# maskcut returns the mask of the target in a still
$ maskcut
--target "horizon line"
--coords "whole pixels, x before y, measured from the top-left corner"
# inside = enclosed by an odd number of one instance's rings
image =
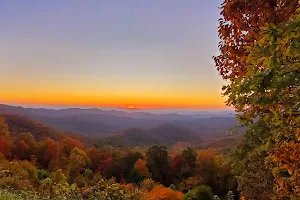
[[[122,105],[79,105],[57,104],[27,104],[19,103],[21,104],[0,102],[0,104],[4,105],[20,107],[26,108],[45,109],[53,109],[55,110],[76,108],[83,109],[116,109],[129,111],[150,110],[169,110],[196,111],[234,111],[234,109],[228,106],[148,106]]]

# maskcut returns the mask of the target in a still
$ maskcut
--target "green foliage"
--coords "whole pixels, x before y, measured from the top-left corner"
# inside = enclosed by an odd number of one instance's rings
[[[250,126],[243,139],[233,153],[231,163],[235,171],[236,176],[239,184],[238,185],[240,191],[243,191],[243,196],[248,199],[269,199],[273,191],[274,183],[274,178],[272,174],[272,170],[265,161],[268,156],[270,155],[271,151],[269,143],[271,135],[270,131],[266,125],[263,121],[259,120],[257,123]]]
[[[86,170],[85,169],[91,162],[90,158],[87,155],[85,151],[76,147],[71,150],[70,155],[68,159],[68,163],[67,167],[68,175],[70,176],[71,180],[74,180],[81,172],[82,171]]]
[[[129,174],[131,173],[135,163],[138,159],[142,159],[144,157],[140,154],[142,153],[136,152],[130,152],[132,151],[128,152],[125,156],[120,159],[120,163],[123,169],[123,173],[125,174]]]
[[[162,146],[154,145],[147,150],[146,154],[146,158],[147,166],[151,173],[152,173],[152,177],[154,180],[164,184],[166,184],[168,180],[169,160],[169,158],[167,148],[166,146]]]
[[[168,187],[171,189],[175,191],[177,190],[177,189],[176,185],[172,184]]]
[[[197,154],[191,147],[187,147],[182,153],[182,156],[187,164],[188,164],[192,172],[194,170],[196,161],[197,159]]]
[[[185,193],[184,200],[214,200],[214,196],[212,192],[211,193],[211,188],[210,188],[207,186],[203,185],[195,187],[192,191],[191,189],[186,195]]]
[[[90,169],[86,169],[85,168],[84,173],[83,175],[88,178],[91,179],[93,175],[93,171]]]
[[[38,169],[38,176],[39,180],[43,180],[47,178],[48,178],[48,172],[44,170],[40,169],[39,171]]]
[[[137,183],[141,182],[144,178],[137,170],[133,169],[126,177],[127,182],[132,183]]]
[[[172,180],[174,183],[178,183],[192,175],[192,170],[184,158],[180,155],[176,155],[175,157],[171,159],[170,164],[170,171],[172,179]]]

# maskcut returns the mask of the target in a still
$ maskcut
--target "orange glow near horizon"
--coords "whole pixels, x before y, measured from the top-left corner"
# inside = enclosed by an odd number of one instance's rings
[[[163,83],[159,86],[146,84],[142,82],[132,85],[115,81],[115,85],[110,85],[92,84],[89,82],[63,82],[58,84],[54,84],[49,82],[45,83],[41,81],[34,81],[31,83],[22,84],[19,79],[17,85],[15,81],[8,81],[4,84],[0,85],[1,96],[0,97],[0,103],[20,105],[57,106],[78,107],[82,106],[95,107],[118,107],[128,109],[170,109],[174,108],[187,109],[229,109],[225,105],[226,98],[222,97],[221,93],[220,86],[204,86],[200,88],[181,84],[167,85],[163,85]]]
[[[162,94],[139,94],[141,95],[133,94],[124,95],[120,94],[108,94],[100,95],[79,93],[57,93],[49,91],[45,92],[24,92],[12,90],[5,92],[3,90],[0,99],[0,103],[23,105],[59,106],[80,106],[103,107],[117,107],[129,109],[136,109],[145,108],[143,109],[159,108],[163,109],[174,108],[201,109],[222,109],[229,108],[225,106],[225,99],[220,96],[212,95],[194,95]]]
[[[128,109],[170,109],[174,108],[187,109],[229,109],[225,105],[226,98],[221,96],[221,90],[216,86],[210,86],[199,88],[185,85],[163,86],[151,85],[143,84],[127,85],[123,83],[117,83],[115,80],[115,85],[94,85],[87,82],[80,83],[72,82],[73,83],[67,82],[59,84],[53,84],[40,82],[24,84],[23,88],[20,80],[17,85],[16,82],[9,81],[4,84],[0,85],[1,96],[0,97],[0,103],[20,105],[59,106],[78,107],[82,106],[95,107],[118,107]]]
[[[50,93],[46,94],[37,94],[21,95],[16,93],[14,94],[8,95],[0,97],[0,103],[23,105],[29,105],[52,106],[74,106],[107,107],[117,107],[134,110],[135,109],[149,109],[153,108],[162,109],[183,108],[190,109],[226,109],[225,103],[225,99],[220,97],[204,96],[192,96],[188,97],[183,95],[181,98],[173,96],[152,96],[140,97],[116,96],[118,95],[107,97],[108,96],[84,95],[60,94],[55,95]]]

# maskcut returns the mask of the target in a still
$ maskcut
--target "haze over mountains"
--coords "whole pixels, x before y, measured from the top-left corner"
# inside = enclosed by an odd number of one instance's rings
[[[206,147],[223,148],[236,144],[240,136],[231,136],[225,133],[237,125],[237,121],[234,115],[227,111],[214,111],[210,112],[208,111],[188,114],[168,113],[133,112],[129,112],[118,110],[105,110],[94,108],[89,109],[75,108],[60,109],[28,108],[24,108],[20,106],[13,106],[0,104],[0,115],[4,116],[11,128],[11,132],[26,132],[33,133],[36,138],[44,138],[48,137],[52,138],[63,137],[63,135],[76,137],[86,141],[90,144],[94,144],[100,146],[110,145],[116,147],[122,147],[149,146],[155,144],[173,145],[177,143],[185,143],[189,145],[201,145]]]
[[[61,109],[57,110],[53,109],[35,108],[26,108],[0,104],[0,113],[23,115],[37,121],[55,128],[62,131],[68,131],[87,136],[98,137],[108,136],[114,133],[122,131],[125,129],[132,128],[149,129],[154,128],[163,124],[170,124],[190,129],[202,136],[213,133],[221,132],[236,125],[236,121],[235,116],[226,111],[218,112],[205,112],[202,114],[183,114],[173,113],[159,114],[144,112],[129,112],[114,110],[103,110],[95,108],[89,109],[73,108]]]
[[[142,146],[149,146],[157,144],[169,145],[173,145],[179,142],[183,143],[187,143],[190,145],[199,145],[202,140],[201,136],[197,133],[187,128],[182,128],[184,127],[177,126],[170,124],[164,124],[155,128],[147,129],[132,128],[126,129],[112,136],[107,137],[99,139],[97,143],[99,146],[103,146],[107,145],[120,147],[131,146],[129,147]]]

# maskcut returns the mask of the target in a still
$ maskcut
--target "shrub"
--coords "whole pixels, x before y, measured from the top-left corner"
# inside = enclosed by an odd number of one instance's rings
[[[184,197],[184,200],[214,200],[213,193],[211,192],[211,188],[207,186],[203,185],[195,187],[192,191],[191,189]]]
[[[43,180],[47,178],[48,178],[48,172],[44,170],[38,170],[38,176],[39,180]]]

